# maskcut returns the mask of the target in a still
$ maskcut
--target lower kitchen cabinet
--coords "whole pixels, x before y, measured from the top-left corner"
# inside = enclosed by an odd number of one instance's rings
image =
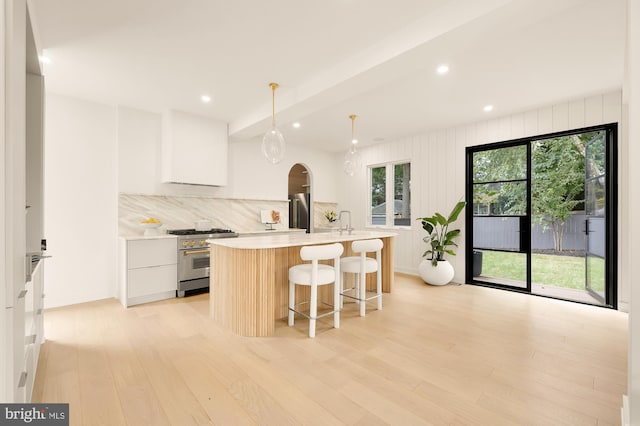
[[[177,281],[177,238],[173,237],[159,236],[160,237],[120,238],[120,256],[119,299],[124,307],[176,297]]]
[[[13,402],[20,403],[30,402],[31,400],[41,345],[44,341],[43,290],[44,282],[44,265],[41,259],[35,266],[28,278],[23,289],[19,294],[12,310],[13,314],[14,333],[13,338],[13,382],[14,386],[13,393]]]

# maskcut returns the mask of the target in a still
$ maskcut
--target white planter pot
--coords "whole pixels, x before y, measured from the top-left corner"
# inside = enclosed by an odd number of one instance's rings
[[[423,259],[419,265],[419,273],[422,279],[427,283],[433,285],[444,285],[450,283],[454,276],[454,270],[452,265],[448,261],[444,260],[438,262],[437,266],[432,266],[431,260]]]

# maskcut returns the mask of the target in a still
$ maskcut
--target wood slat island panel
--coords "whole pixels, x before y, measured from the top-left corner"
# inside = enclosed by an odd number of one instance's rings
[[[288,313],[288,268],[302,262],[299,255],[301,246],[341,242],[345,248],[344,256],[352,255],[351,248],[351,241],[370,238],[381,238],[385,244],[382,253],[383,291],[389,293],[393,285],[393,238],[395,234],[386,232],[360,232],[352,235],[316,234],[292,235],[290,239],[285,235],[218,240],[211,240],[210,316],[216,322],[242,336],[270,336],[274,334],[276,320],[286,317]],[[328,303],[333,303],[331,286],[326,286],[319,289],[319,298]],[[300,288],[296,296],[299,301],[308,299],[308,289]],[[375,277],[371,276],[367,280],[367,287],[371,290],[375,289]]]

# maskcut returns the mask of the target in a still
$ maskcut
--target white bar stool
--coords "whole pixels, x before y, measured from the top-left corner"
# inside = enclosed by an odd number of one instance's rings
[[[340,297],[340,258],[344,249],[341,243],[316,246],[303,246],[300,251],[300,256],[303,260],[312,261],[309,263],[296,265],[289,268],[289,301],[288,326],[294,326],[294,314],[297,313],[309,319],[309,338],[315,337],[316,319],[333,314],[334,318],[334,327],[339,329],[340,315],[339,303]],[[334,298],[333,311],[317,316],[317,286],[329,284],[334,282]],[[295,303],[295,284],[310,286],[310,300],[306,302]],[[297,305],[310,303],[310,309],[309,316],[294,309]],[[334,266],[319,264],[318,260],[329,260],[334,259]]]
[[[343,305],[344,297],[348,297],[355,300],[360,306],[360,316],[365,316],[366,302],[373,299],[377,298],[377,309],[382,310],[381,250],[383,246],[382,239],[372,239],[368,240],[360,240],[352,242],[352,252],[361,254],[358,256],[353,256],[342,258],[340,262],[340,267],[342,274],[342,286],[344,286],[344,273],[352,273],[356,274],[354,287],[341,289],[340,309]],[[377,272],[376,289],[375,295],[368,297],[366,295],[366,273]],[[376,259],[367,257],[368,252],[376,252]]]

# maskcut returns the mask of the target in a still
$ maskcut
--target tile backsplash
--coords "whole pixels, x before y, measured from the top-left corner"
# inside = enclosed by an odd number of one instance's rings
[[[288,201],[231,199],[190,196],[141,195],[120,193],[119,198],[119,235],[124,236],[143,235],[144,229],[140,226],[140,222],[150,217],[158,218],[162,223],[161,230],[174,229],[193,228],[196,221],[204,219],[211,221],[213,227],[228,228],[240,233],[261,231],[265,229],[265,224],[261,223],[260,211],[265,210],[277,210],[280,214],[280,223],[274,224],[273,229],[288,229],[289,220]],[[325,210],[336,208],[336,203],[314,202],[314,218],[315,226],[322,226],[327,222],[323,215]]]

